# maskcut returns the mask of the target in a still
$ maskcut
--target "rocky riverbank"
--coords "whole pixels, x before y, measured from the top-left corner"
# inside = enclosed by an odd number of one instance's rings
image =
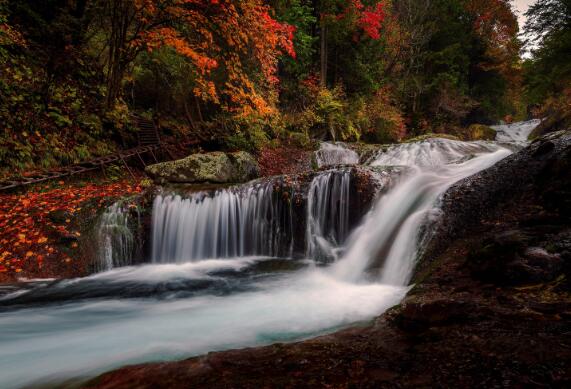
[[[337,388],[420,387],[521,387],[534,386],[565,387],[571,384],[571,278],[571,134],[568,130],[543,137],[524,150],[507,158],[488,170],[460,182],[448,191],[443,200],[444,217],[434,232],[415,275],[416,285],[403,302],[369,324],[297,343],[214,353],[178,362],[149,364],[126,367],[99,377],[85,386],[98,388],[217,387],[333,387]]]

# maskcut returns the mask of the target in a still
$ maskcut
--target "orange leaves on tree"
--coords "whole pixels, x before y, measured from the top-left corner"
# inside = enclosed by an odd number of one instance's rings
[[[279,57],[285,54],[295,58],[296,54],[293,43],[295,27],[275,20],[271,14],[271,7],[261,0],[136,0],[135,11],[138,35],[130,42],[133,46],[150,51],[167,46],[189,59],[196,69],[193,78],[195,85],[192,91],[199,98],[220,105],[229,111],[239,115],[246,116],[254,112],[262,115],[271,113],[275,94],[275,86],[278,82],[277,67]],[[260,79],[251,69],[253,62],[264,77]]]

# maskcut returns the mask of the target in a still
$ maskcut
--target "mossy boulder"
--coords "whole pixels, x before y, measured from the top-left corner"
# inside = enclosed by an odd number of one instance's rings
[[[468,127],[467,140],[495,140],[496,136],[496,131],[490,127],[485,125],[479,124],[474,124]]]
[[[458,136],[450,134],[444,133],[430,133],[418,136],[408,139],[402,142],[403,143],[411,143],[425,141],[431,139],[436,139],[436,138],[452,140],[461,140]]]
[[[246,152],[241,151],[232,153],[215,152],[200,154],[194,154],[182,159],[173,161],[165,162],[146,167],[146,173],[156,182],[160,184],[171,183],[242,183],[259,177],[259,167],[253,156]]]
[[[533,140],[544,135],[554,132],[563,130],[567,130],[571,129],[571,111],[560,109],[548,112],[548,116],[533,130],[529,137],[530,140]]]

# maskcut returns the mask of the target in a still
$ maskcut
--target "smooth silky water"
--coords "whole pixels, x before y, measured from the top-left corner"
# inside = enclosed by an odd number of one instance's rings
[[[441,139],[394,146],[379,154],[372,166],[410,166],[410,172],[387,193],[380,197],[360,225],[351,232],[347,228],[348,176],[343,169],[319,173],[310,186],[306,226],[292,226],[289,207],[270,201],[270,188],[257,183],[237,189],[222,190],[208,196],[194,195],[186,199],[175,196],[159,196],[155,202],[153,213],[153,243],[152,264],[115,267],[124,263],[122,253],[114,254],[108,245],[102,252],[103,269],[111,269],[85,278],[35,284],[0,297],[0,388],[11,388],[61,381],[77,377],[85,378],[122,365],[151,361],[180,359],[213,351],[306,338],[372,319],[400,301],[406,294],[417,254],[422,245],[421,227],[438,216],[438,198],[454,183],[492,165],[511,153],[508,149],[492,142],[461,142]],[[109,231],[120,230],[119,251],[131,243],[120,208],[111,209],[101,234],[109,242]],[[293,228],[306,228],[306,259],[291,259]],[[330,261],[317,260],[325,255]]]

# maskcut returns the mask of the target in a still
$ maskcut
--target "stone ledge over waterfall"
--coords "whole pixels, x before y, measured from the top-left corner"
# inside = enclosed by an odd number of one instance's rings
[[[193,154],[183,159],[155,164],[147,167],[145,172],[159,184],[172,183],[218,183],[222,184],[229,183],[240,183],[249,181],[258,177],[260,173],[258,164],[253,156],[246,152],[241,151],[232,153],[214,152],[199,154]]]
[[[291,175],[267,177],[244,184],[207,190],[181,186],[174,188],[167,187],[155,198],[153,210],[153,229],[149,232],[153,237],[153,252],[151,256],[153,262],[182,262],[210,258],[256,255],[287,257],[313,256],[325,261],[331,260],[331,248],[342,243],[368,210],[377,194],[386,191],[405,173],[407,169],[373,168],[355,166]]]

